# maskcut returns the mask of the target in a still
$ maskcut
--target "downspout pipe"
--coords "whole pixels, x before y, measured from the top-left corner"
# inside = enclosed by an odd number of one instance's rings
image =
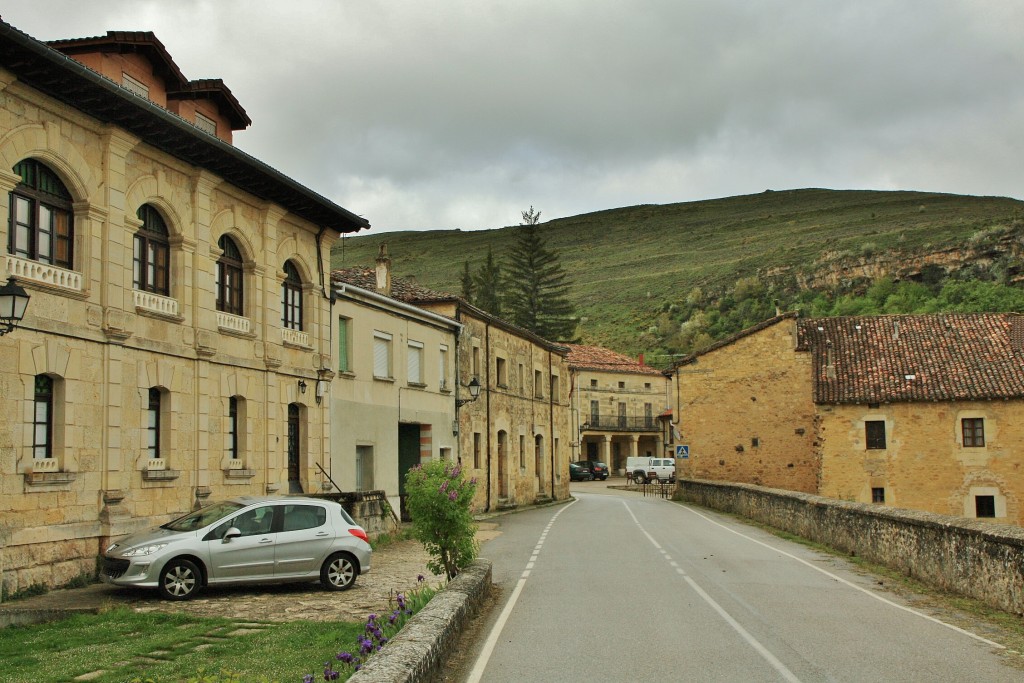
[[[554,430],[554,404],[555,398],[553,389],[553,373],[552,352],[548,349],[549,393],[549,448],[551,455],[551,469],[549,478],[552,501],[555,499],[555,462],[556,458],[555,449],[555,441],[553,436]]]
[[[490,324],[488,321],[485,325],[485,352],[484,354],[485,368],[484,376],[485,380],[485,400],[487,439],[486,438],[487,456],[487,501],[485,511],[491,511],[491,493],[492,489],[491,466],[491,455],[492,451],[491,434],[492,430],[491,425],[490,386]]]

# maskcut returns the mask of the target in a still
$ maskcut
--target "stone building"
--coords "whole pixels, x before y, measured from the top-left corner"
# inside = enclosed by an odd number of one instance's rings
[[[577,437],[572,430],[569,409],[569,371],[566,359],[568,348],[543,339],[479,309],[456,296],[424,288],[407,279],[390,277],[390,262],[378,262],[378,272],[358,267],[334,272],[342,280],[372,291],[380,283],[389,283],[393,298],[458,322],[463,327],[456,341],[451,401],[458,414],[450,429],[458,436],[455,458],[479,484],[473,508],[480,512],[569,497],[568,466],[571,442]],[[482,388],[478,399],[470,401],[468,386],[474,379]]]
[[[394,511],[399,511],[405,492],[405,475],[412,466],[437,458],[455,461],[457,449],[454,361],[460,324],[451,319],[394,299],[388,268],[381,268],[381,280],[369,286],[362,270],[336,270],[332,275],[335,296],[336,377],[331,386],[331,478],[345,491],[384,490]]]
[[[671,441],[670,381],[661,371],[606,348],[566,343],[569,350],[568,362],[572,378],[572,416],[574,433],[580,434],[574,460],[596,460],[608,463],[613,473],[623,474],[627,456],[673,457],[665,448]]]
[[[862,502],[871,502],[950,515],[1024,524],[1024,457],[1018,448],[1024,437],[1024,316],[1010,313],[910,315],[805,319],[778,317],[688,358],[675,368],[681,422],[692,446],[689,476],[760,484]]]
[[[249,125],[246,113],[221,81],[186,81],[153,33],[133,32],[43,44],[0,21],[0,210],[11,219],[2,223],[0,239],[6,247],[0,278],[14,277],[31,295],[25,320],[13,333],[0,337],[0,542],[5,586],[11,591],[36,583],[56,585],[94,569],[96,557],[108,539],[187,511],[209,498],[290,490],[317,491],[324,485],[317,464],[329,464],[329,408],[315,399],[333,376],[331,312],[326,269],[332,244],[343,233],[369,227],[367,222],[230,145],[232,130]]]

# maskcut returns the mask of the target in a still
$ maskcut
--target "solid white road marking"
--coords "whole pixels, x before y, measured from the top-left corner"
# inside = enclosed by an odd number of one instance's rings
[[[845,585],[888,605],[947,628],[999,649],[1007,649],[1005,646],[908,607],[894,602],[809,562],[771,545],[755,539],[728,527],[686,506],[680,506],[684,509],[721,528],[745,539],[786,556]]]
[[[541,536],[533,555],[528,563],[527,568],[522,574],[513,592],[497,620],[474,665],[467,679],[467,683],[476,683],[480,681],[503,629],[519,597],[542,546],[547,533],[559,515],[578,501],[578,498],[559,509],[552,517]]]

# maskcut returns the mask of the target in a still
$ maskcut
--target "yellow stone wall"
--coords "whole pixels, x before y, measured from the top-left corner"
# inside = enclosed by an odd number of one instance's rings
[[[199,502],[233,495],[287,490],[287,406],[294,402],[300,409],[300,480],[307,491],[322,485],[315,463],[328,461],[330,438],[326,403],[317,406],[314,399],[318,368],[331,368],[330,308],[318,263],[327,263],[334,234],[323,235],[317,257],[317,227],[293,216],[277,205],[242,192],[209,172],[184,164],[120,130],[100,123],[19,83],[8,71],[0,71],[0,215],[9,216],[9,193],[20,180],[11,170],[21,159],[37,158],[60,176],[74,198],[74,267],[60,274],[72,283],[55,283],[39,272],[18,278],[31,296],[26,319],[16,332],[0,338],[0,530],[5,584],[12,592],[33,583],[59,584],[94,567],[96,554],[110,538],[188,511]],[[171,235],[171,299],[177,312],[139,305],[132,287],[132,236],[141,224],[134,214],[142,203],[154,204],[165,218]],[[230,234],[244,255],[246,331],[225,326],[215,310],[215,266],[220,235]],[[58,460],[58,472],[33,473],[31,421],[35,375],[46,374],[55,380],[54,458]],[[170,474],[150,476],[142,449],[144,412],[150,386],[164,391],[162,453]],[[304,283],[304,332],[285,337],[280,324],[280,292],[285,260],[295,263]],[[242,397],[242,468],[230,469],[226,452],[229,397]],[[36,267],[5,254],[0,264],[2,282],[15,270]],[[7,219],[0,222],[0,244],[8,244]],[[297,389],[299,377],[312,388],[303,395]]]
[[[690,459],[677,461],[677,469],[682,477],[748,483],[803,492],[817,492],[819,459],[815,442],[815,407],[811,399],[810,354],[795,352],[795,321],[786,319],[761,331],[742,337],[730,344],[697,357],[695,362],[678,367],[675,376],[681,443],[690,446]]]
[[[547,499],[563,500],[569,496],[568,462],[573,437],[570,426],[569,397],[570,375],[565,357],[524,336],[464,311],[458,320],[466,326],[459,340],[458,361],[459,398],[469,398],[467,384],[476,376],[483,387],[479,399],[459,409],[459,457],[468,474],[479,481],[474,506],[477,511],[494,510],[500,507],[524,505]],[[507,381],[500,385],[497,375],[497,361],[499,357],[505,360]],[[455,316],[455,306],[432,304],[431,309],[443,314]],[[474,459],[474,434],[478,434],[481,445],[479,463]],[[556,395],[552,397],[552,377],[556,378]],[[538,393],[537,376],[542,382]],[[537,456],[539,438],[541,456]]]
[[[859,502],[872,502],[872,488],[884,488],[886,505],[965,517],[975,517],[974,495],[994,495],[996,506],[996,522],[1024,525],[1024,470],[1018,445],[1024,442],[1024,404],[1020,401],[988,401],[984,402],[882,404],[873,409],[866,406],[821,406],[822,470],[821,495]],[[961,425],[962,418],[984,418],[985,447],[963,447]],[[866,449],[865,424],[868,420],[884,421],[886,426],[886,449]]]

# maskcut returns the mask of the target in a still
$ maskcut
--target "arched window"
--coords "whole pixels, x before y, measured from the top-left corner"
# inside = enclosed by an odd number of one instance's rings
[[[10,206],[9,253],[18,257],[37,261],[68,269],[72,268],[73,219],[72,212],[72,197],[64,185],[53,171],[37,160],[27,159],[15,164],[13,171],[21,177],[21,181],[10,194]]]
[[[152,205],[144,204],[137,210],[137,217],[143,221],[143,226],[134,236],[133,276],[135,289],[169,296],[169,252],[168,230],[161,215]]]
[[[294,265],[290,261],[285,263],[284,270],[286,276],[282,286],[282,326],[288,329],[303,330],[302,291],[302,282],[298,272]]]
[[[243,315],[243,267],[242,256],[235,243],[229,236],[223,234],[218,242],[218,246],[223,252],[217,263],[216,279],[217,293],[216,307],[218,311],[240,316]]]

